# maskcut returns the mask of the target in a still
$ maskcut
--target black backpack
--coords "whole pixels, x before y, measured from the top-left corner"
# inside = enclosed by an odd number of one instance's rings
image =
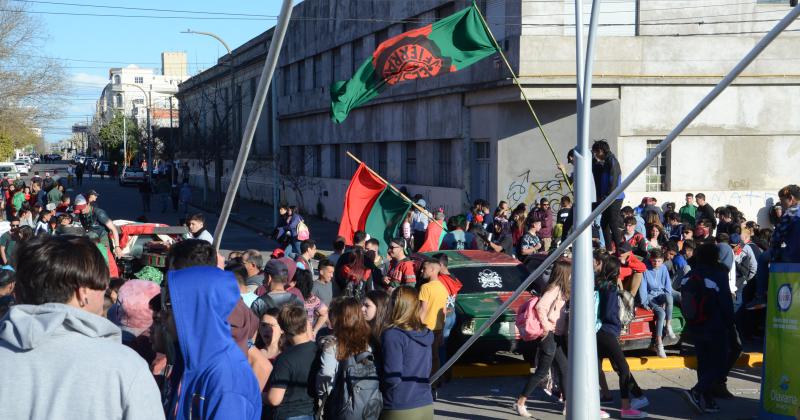
[[[691,273],[682,279],[680,288],[681,298],[681,311],[688,325],[700,326],[705,324],[714,314],[719,312],[719,289],[715,282],[696,273]]]
[[[323,419],[329,420],[377,420],[383,408],[383,400],[380,388],[380,383],[372,352],[363,352],[340,362],[331,393],[324,402],[324,410]]]

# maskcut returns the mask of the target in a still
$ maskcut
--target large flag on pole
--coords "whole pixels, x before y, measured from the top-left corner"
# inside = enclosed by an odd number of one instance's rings
[[[347,244],[352,245],[352,238],[355,231],[362,230],[380,241],[380,254],[385,255],[388,243],[395,235],[411,205],[408,201],[361,163],[355,173],[346,192],[344,207],[338,234],[345,238]]]
[[[473,5],[461,11],[427,26],[406,32],[382,42],[368,59],[359,68],[349,81],[338,81],[333,83],[331,89],[331,114],[333,121],[340,123],[345,120],[351,110],[375,98],[387,87],[406,81],[433,77],[461,70],[497,52],[491,37],[483,23],[477,9]]]
[[[430,222],[426,230],[426,234],[425,239],[423,243],[418,252],[431,252],[440,250],[441,243],[446,233],[438,223]]]

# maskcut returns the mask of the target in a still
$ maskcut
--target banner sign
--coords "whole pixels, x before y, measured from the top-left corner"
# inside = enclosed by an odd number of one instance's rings
[[[793,420],[800,417],[800,365],[798,355],[800,347],[800,264],[774,263],[770,268],[769,291],[766,324],[766,345],[764,359],[764,370],[761,394],[761,406],[760,419]]]

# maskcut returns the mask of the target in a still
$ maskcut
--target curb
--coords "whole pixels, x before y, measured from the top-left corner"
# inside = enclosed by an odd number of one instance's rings
[[[530,374],[530,364],[523,362],[517,363],[481,363],[457,364],[453,367],[452,374],[455,378],[494,377],[503,376],[526,376]],[[696,369],[696,356],[670,356],[664,359],[656,357],[630,357],[626,358],[631,371],[655,370]],[[763,353],[742,353],[735,366],[744,367],[760,367],[763,362]],[[609,359],[604,359],[602,366],[603,372],[613,372]]]

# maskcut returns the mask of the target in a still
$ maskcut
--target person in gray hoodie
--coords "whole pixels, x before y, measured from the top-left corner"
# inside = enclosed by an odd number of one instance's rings
[[[156,383],[145,361],[131,349],[121,344],[121,330],[102,316],[104,294],[109,282],[108,271],[102,255],[88,238],[65,236],[43,236],[25,243],[17,250],[18,262],[16,292],[21,304],[14,306],[0,322],[0,368],[4,379],[0,381],[0,411],[6,419],[154,420],[165,419]]]

